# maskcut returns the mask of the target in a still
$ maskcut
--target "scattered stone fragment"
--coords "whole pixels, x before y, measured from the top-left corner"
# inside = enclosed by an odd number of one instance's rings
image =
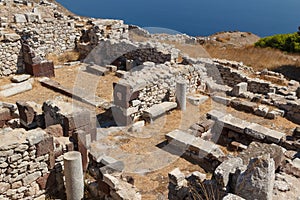
[[[17,75],[13,76],[11,80],[12,80],[12,82],[16,83],[20,83],[25,81],[29,79],[31,76],[32,75],[24,74],[22,75]]]

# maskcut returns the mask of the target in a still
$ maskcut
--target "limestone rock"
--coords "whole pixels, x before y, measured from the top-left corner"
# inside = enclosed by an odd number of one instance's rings
[[[248,84],[246,82],[242,82],[234,86],[231,92],[232,95],[234,96],[238,96],[242,94],[243,93],[247,92]]]
[[[8,190],[9,188],[10,190],[10,184],[9,183],[5,183],[1,182],[0,185],[0,194],[2,194]]]
[[[229,195],[228,193],[225,197],[224,196],[222,200],[245,200],[245,199],[239,196],[229,193]]]
[[[175,185],[181,185],[181,183],[185,180],[185,176],[184,175],[179,169],[180,168],[177,168],[175,169],[168,174],[169,179],[169,183],[170,182]]]
[[[15,14],[14,17],[15,23],[26,23],[27,21],[27,20],[24,14]]]
[[[23,82],[27,80],[31,77],[29,74],[25,74],[21,75],[16,75],[12,77],[11,81],[15,83],[18,83]]]
[[[4,36],[4,40],[10,42],[15,42],[19,40],[20,40],[21,37],[17,34],[13,33],[9,33],[11,34],[5,34]]]
[[[230,158],[221,163],[216,169],[214,173],[214,177],[222,187],[224,187],[228,189],[228,187],[233,187],[234,189],[234,186],[230,186],[229,184],[232,184],[233,181],[231,179],[232,176],[236,171],[238,167],[243,167],[243,161],[242,159],[238,157],[233,157],[235,158]]]
[[[275,164],[275,169],[277,169],[280,165],[283,160],[284,156],[282,147],[279,146],[274,144],[269,144],[256,142],[252,142],[248,147],[247,150],[244,151],[239,154],[239,157],[242,158],[244,164],[247,166],[251,158],[260,156],[261,155],[270,154],[270,157],[274,160]]]
[[[0,91],[0,96],[7,97],[8,97],[21,93],[25,92],[32,89],[32,84],[28,81],[20,83],[19,83],[12,87],[4,90]]]
[[[251,159],[249,164],[244,172],[240,174],[237,180],[235,191],[236,194],[246,199],[268,200],[272,200],[273,190],[275,178],[275,164],[273,159],[272,159],[269,154],[256,158]]]
[[[38,179],[38,178],[42,176],[41,172],[37,172],[30,174],[26,176],[23,180],[24,185],[26,186],[30,184],[34,181]]]
[[[290,188],[289,184],[285,181],[280,181],[276,180],[274,184],[274,189],[277,189],[278,191],[285,192],[290,190]]]

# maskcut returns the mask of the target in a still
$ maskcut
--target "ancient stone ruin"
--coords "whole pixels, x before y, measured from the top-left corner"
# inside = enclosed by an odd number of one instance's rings
[[[9,17],[0,17],[0,75],[4,81],[0,85],[0,172],[0,199],[122,199],[126,200],[149,199],[221,199],[225,200],[240,199],[252,200],[299,199],[300,169],[300,83],[294,80],[289,80],[281,74],[266,70],[257,72],[242,63],[208,58],[192,58],[173,46],[159,41],[164,40],[189,44],[200,44],[199,39],[185,35],[155,36],[138,27],[126,25],[122,20],[112,20],[85,18],[59,12],[57,5],[49,2],[11,1],[0,1],[0,6],[22,7],[24,12],[14,13]],[[65,53],[75,50],[79,55],[78,60],[58,65],[50,59],[48,55]],[[142,42],[132,41],[129,36],[133,33],[152,40]]]

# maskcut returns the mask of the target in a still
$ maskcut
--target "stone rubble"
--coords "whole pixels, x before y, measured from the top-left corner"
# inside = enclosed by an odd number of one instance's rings
[[[18,4],[30,8],[30,12],[16,13],[10,18],[0,17],[0,46],[0,76],[7,76],[25,71],[34,76],[55,76],[53,62],[45,59],[50,54],[58,54],[76,50],[87,64],[86,71],[98,75],[113,73],[120,78],[119,83],[114,83],[113,104],[106,109],[111,110],[118,125],[130,125],[129,132],[142,133],[146,122],[150,122],[178,107],[178,92],[176,92],[176,81],[181,80],[186,87],[188,95],[187,100],[196,107],[211,97],[213,101],[242,111],[272,120],[278,117],[284,117],[300,125],[300,83],[293,80],[289,81],[281,74],[269,71],[256,72],[242,63],[216,59],[191,59],[172,46],[159,43],[157,39],[179,42],[185,44],[198,44],[202,42],[202,38],[196,38],[185,35],[151,35],[141,28],[126,25],[122,20],[82,19],[76,16],[66,16],[56,10],[57,5],[43,0],[38,4],[26,0],[0,1],[2,5]],[[22,199],[43,198],[46,191],[57,198],[58,193],[64,197],[63,154],[69,151],[77,150],[82,154],[84,171],[88,171],[95,180],[88,183],[88,188],[95,198],[118,199],[142,199],[141,195],[133,184],[133,178],[123,178],[124,163],[110,157],[90,151],[92,141],[103,139],[104,135],[122,130],[122,128],[101,129],[97,131],[95,114],[87,109],[75,106],[69,103],[54,100],[45,102],[41,105],[27,101],[19,101],[15,104],[2,103],[0,109],[0,127],[6,127],[0,131],[0,199]],[[169,199],[189,199],[198,192],[203,195],[203,188],[213,188],[220,193],[221,199],[262,199],[271,200],[274,192],[289,192],[292,187],[284,179],[280,179],[278,171],[300,178],[299,142],[300,132],[296,127],[292,136],[257,124],[242,120],[231,115],[212,110],[207,115],[207,119],[201,119],[187,130],[175,130],[166,134],[167,145],[166,150],[192,160],[201,166],[208,164],[213,177],[209,180],[207,175],[196,171],[186,176],[177,168],[169,173]],[[7,97],[30,90],[33,83],[29,75],[18,75],[11,79],[13,83],[1,87],[0,96]],[[72,92],[48,78],[42,84],[73,96]],[[149,38],[148,42],[133,42],[129,40],[129,30]],[[236,147],[237,157],[227,156],[221,147],[226,145]],[[43,6],[50,11],[52,17],[45,17],[40,10]],[[91,102],[88,97],[77,96],[93,105],[98,107],[98,102]],[[66,64],[76,65],[81,63],[76,61]],[[196,96],[195,93],[207,94]],[[216,191],[208,191],[212,194]]]

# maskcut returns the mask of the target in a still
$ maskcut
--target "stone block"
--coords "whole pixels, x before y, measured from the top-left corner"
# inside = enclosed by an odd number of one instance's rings
[[[26,13],[25,16],[28,22],[35,23],[41,22],[40,21],[41,19],[41,15],[40,14],[32,13]]]
[[[127,72],[122,70],[118,70],[115,72],[117,77],[125,79],[126,78],[129,76],[129,72]]]
[[[285,134],[274,130],[269,129],[258,124],[251,124],[251,125],[245,128],[245,134],[249,135],[250,136],[259,140],[263,140],[266,139],[266,141],[276,143],[278,144],[285,136]]]
[[[24,81],[26,82],[19,83],[15,85],[14,86],[4,90],[0,91],[0,96],[4,97],[8,97],[18,94],[28,91],[32,89],[32,84],[28,81]]]
[[[198,137],[196,137],[185,132],[178,130],[174,130],[166,135],[166,140],[167,138],[168,142],[173,148],[177,149],[177,153],[181,153],[180,156],[188,150],[195,153],[194,154],[199,158],[197,159],[202,159],[208,156],[209,157],[218,160],[223,158],[224,157],[224,153],[220,150],[218,146],[212,142],[208,141],[206,141]]]
[[[33,102],[27,102],[17,101],[16,103],[19,111],[20,121],[21,125],[28,129],[37,128],[35,127],[41,126],[39,127],[44,127],[44,117],[42,113],[42,106]]]
[[[231,102],[231,99],[226,97],[218,96],[214,96],[213,95],[212,100],[216,102],[224,105],[229,106]]]
[[[204,132],[206,132],[213,127],[213,126],[215,122],[215,121],[208,119],[209,120],[204,120],[197,123],[198,125],[204,128]]]
[[[214,178],[217,180],[221,187],[225,189],[225,191],[229,191],[230,188],[235,188],[235,185],[233,184],[232,175],[236,173],[237,168],[241,168],[244,166],[243,161],[241,158],[237,157],[233,157],[226,160],[219,165],[216,169],[214,173]]]
[[[189,96],[187,97],[188,103],[189,101],[192,105],[197,106],[201,105],[202,104],[209,99],[209,97],[201,95],[197,95],[199,96]]]
[[[74,132],[76,130],[87,130],[88,134],[91,131],[88,131],[90,127],[91,121],[91,119],[90,112],[86,110],[82,110],[81,112],[77,113],[73,113],[72,115],[62,116],[62,124],[64,135],[65,136],[71,136]]]
[[[114,90],[113,94],[114,104],[117,106],[124,108],[128,108],[129,106],[129,102],[132,94],[131,92],[130,85],[123,84],[117,83],[119,84],[114,84]]]
[[[116,72],[117,70],[117,66],[111,65],[106,65],[106,68],[109,69],[110,72]]]
[[[207,114],[207,118],[211,119],[216,121],[217,120],[225,116],[226,115],[228,114],[223,111],[213,110],[209,111]]]
[[[273,190],[275,179],[275,166],[274,161],[269,154],[260,157],[251,159],[249,164],[246,170],[240,174],[237,180],[235,191],[236,194],[246,199],[255,199],[268,200],[272,200],[273,194]]]
[[[44,137],[42,141],[41,141],[37,144],[36,145],[36,156],[38,157],[49,153],[54,151],[54,141],[52,136],[48,136]]]
[[[119,182],[120,182],[117,178],[109,174],[104,174],[103,177],[103,181],[107,184],[113,189],[117,190],[120,184]]]
[[[92,74],[99,76],[104,76],[108,74],[109,72],[110,71],[106,68],[101,66],[95,65],[90,65],[86,67],[86,71]]]
[[[8,34],[4,34],[4,40],[8,42],[15,42],[21,39],[20,35],[14,33],[10,33]]]
[[[15,13],[14,18],[15,23],[26,23],[27,21],[27,20],[24,14],[16,14]]]
[[[27,136],[26,140],[28,141],[30,146],[40,143],[40,142],[44,140],[43,139],[47,136],[45,131],[41,129],[38,128],[38,129],[31,130],[27,132]]]
[[[113,106],[112,109],[113,116],[114,120],[118,126],[127,126],[133,123],[133,122],[132,118],[125,113],[124,112],[124,108],[119,107],[117,106]]]
[[[63,137],[63,129],[61,125],[59,124],[55,124],[57,125],[52,125],[47,127],[45,130],[46,133],[55,137]]]
[[[23,185],[26,186],[27,186],[33,182],[35,181],[42,176],[42,173],[38,171],[39,172],[35,172],[26,176],[27,177],[24,177],[22,181],[23,181]]]
[[[132,132],[142,132],[143,128],[145,125],[145,121],[143,120],[141,121],[136,122],[130,127],[129,131]]]
[[[254,112],[255,115],[263,117],[267,116],[268,112],[269,112],[269,108],[268,107],[263,105],[259,105],[258,107]]]
[[[182,183],[185,179],[185,175],[178,169],[180,168],[175,168],[173,171],[169,172],[168,176],[169,178],[169,182],[170,182],[175,185],[179,185],[177,186],[181,185],[181,181]]]
[[[156,119],[161,116],[165,114],[169,111],[176,108],[177,107],[177,103],[173,102],[164,102],[162,103],[153,105],[153,106],[144,111],[142,117],[148,121],[150,121]]]
[[[23,74],[21,75],[16,75],[12,77],[11,81],[15,83],[20,83],[28,80],[31,76],[27,74]]]
[[[35,77],[53,77],[55,76],[54,69],[54,63],[51,61],[43,61],[45,62],[33,63],[34,64],[25,63],[25,69],[26,73],[27,73]]]
[[[240,119],[232,116],[229,114],[225,116],[221,118],[220,118],[218,122],[222,125],[223,125],[223,127],[238,133],[244,133],[244,129],[249,126],[251,125],[251,123]]]
[[[239,111],[240,111],[251,113],[255,113],[253,112],[257,109],[258,105],[255,103],[246,101],[242,101],[237,99],[233,100],[232,99],[230,106]]]
[[[64,137],[65,136],[70,136],[77,130],[83,130],[87,132],[88,133],[93,134],[93,131],[97,131],[95,129],[95,123],[94,125],[92,121],[91,111],[86,109],[82,107],[77,106],[70,103],[65,102],[57,100],[53,101],[48,101],[44,102],[43,107],[43,109],[45,117],[45,121],[46,127],[57,124],[60,124],[63,128]]]
[[[10,184],[8,183],[1,182],[0,185],[0,194],[2,194],[6,192],[6,191],[10,189]]]
[[[202,126],[201,126],[197,124],[193,124],[190,128],[192,131],[193,129],[193,135],[197,137],[201,137],[202,135],[203,132],[204,134],[205,130]]]
[[[249,83],[243,82],[240,83],[234,86],[231,92],[232,95],[234,96],[238,96],[242,94],[243,93],[247,92],[248,84]]]
[[[198,172],[200,171],[196,171],[194,172],[193,172],[186,177],[186,179],[190,182],[196,183],[200,183],[204,182],[207,178],[207,175],[204,173]]]
[[[229,193],[228,195],[227,193],[226,197],[225,195],[222,200],[247,200],[237,195]]]
[[[269,144],[256,142],[252,142],[245,151],[241,152],[239,155],[245,165],[249,165],[248,164],[251,158],[261,156],[259,155],[263,155],[270,154],[270,156],[275,162],[275,169],[279,169],[277,168],[280,167],[282,160],[283,162],[284,157],[284,153],[282,147],[279,146],[274,144]]]
[[[12,118],[10,110],[7,108],[0,108],[0,121],[7,121],[11,119]]]

